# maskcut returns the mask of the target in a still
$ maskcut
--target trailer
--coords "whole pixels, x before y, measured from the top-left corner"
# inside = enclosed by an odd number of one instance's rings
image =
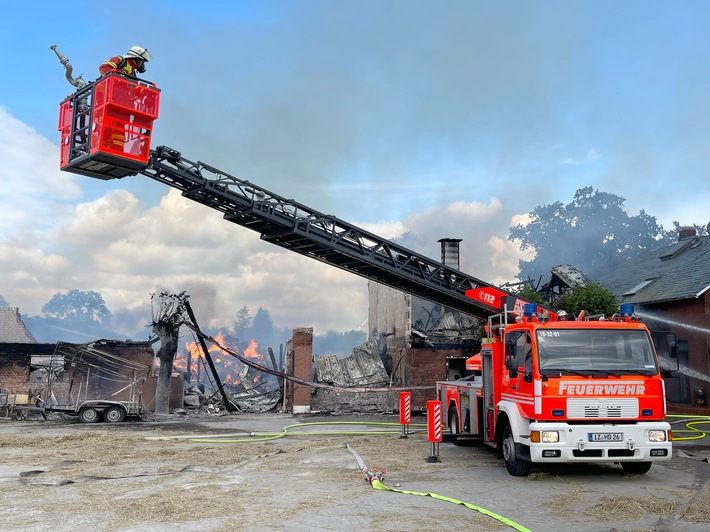
[[[55,413],[76,417],[83,423],[94,423],[100,421],[111,423],[120,423],[127,419],[141,419],[145,413],[142,397],[142,386],[152,369],[149,365],[129,360],[97,348],[96,343],[78,344],[59,342],[51,356],[33,356],[32,366],[45,370],[47,377],[40,390],[22,395],[26,398],[23,405],[11,400],[4,405],[7,416],[17,415],[20,419],[33,415],[40,415],[46,419],[48,414]]]

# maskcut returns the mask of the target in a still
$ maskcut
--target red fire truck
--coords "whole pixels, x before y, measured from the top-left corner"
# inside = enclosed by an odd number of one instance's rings
[[[469,290],[469,296],[501,305],[501,313],[489,316],[481,352],[467,361],[468,376],[460,380],[437,382],[437,389],[444,419],[453,438],[478,439],[495,448],[510,474],[516,476],[527,476],[532,464],[596,462],[620,463],[626,472],[645,474],[654,462],[672,458],[670,425],[664,421],[666,413],[664,380],[650,332],[634,315],[633,305],[623,305],[619,314],[607,319],[601,317],[585,318],[583,311],[576,319],[561,319],[556,313],[488,289]],[[669,339],[669,357],[676,357],[675,342]]]

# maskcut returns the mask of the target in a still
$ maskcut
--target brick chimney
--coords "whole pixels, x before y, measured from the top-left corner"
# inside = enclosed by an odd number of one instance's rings
[[[444,238],[437,241],[441,244],[441,262],[445,265],[460,270],[459,251],[459,244],[463,239]]]
[[[679,241],[695,237],[697,236],[697,232],[694,226],[682,226],[679,230]]]

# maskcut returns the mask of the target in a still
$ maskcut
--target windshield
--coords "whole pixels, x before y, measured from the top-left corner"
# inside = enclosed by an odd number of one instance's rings
[[[600,330],[578,329],[552,330],[537,330],[537,342],[540,371],[583,371],[587,370],[629,373],[633,372],[656,373],[657,367],[649,336],[644,330]]]

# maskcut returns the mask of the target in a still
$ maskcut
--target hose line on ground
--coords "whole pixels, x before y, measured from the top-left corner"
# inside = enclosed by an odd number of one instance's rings
[[[531,530],[505,517],[484,508],[460,500],[429,492],[418,492],[391,488],[382,483],[379,478],[376,476],[369,479],[370,483],[375,489],[379,490],[418,496],[426,496],[443,501],[461,505],[490,517],[520,532],[532,532]],[[347,448],[355,458],[360,469],[367,474],[368,470],[364,462],[357,452],[348,444],[346,444]]]
[[[710,432],[710,427],[708,427],[704,430],[697,429],[695,425],[710,425],[710,416],[687,415],[679,414],[668,414],[667,418],[679,418],[681,419],[674,423],[683,423],[680,420],[686,419],[685,426],[688,430],[681,429],[677,430],[673,429],[673,441],[682,441],[697,440],[705,438],[708,432]],[[693,434],[692,436],[680,437],[675,437],[678,432],[688,432]]]
[[[336,422],[305,422],[288,425],[280,432],[276,433],[244,432],[219,435],[207,435],[201,436],[189,435],[167,436],[149,436],[144,439],[155,441],[165,441],[181,439],[186,439],[192,442],[203,443],[243,443],[269,441],[281,438],[289,435],[308,436],[318,435],[322,436],[347,435],[386,435],[401,434],[400,430],[395,431],[389,430],[345,431],[300,431],[294,432],[290,429],[308,426],[333,425],[352,425],[401,427],[399,423],[389,422],[370,422],[338,421]],[[427,427],[423,424],[411,424],[410,427]],[[232,436],[249,436],[245,438],[230,439]],[[419,431],[410,431],[410,435]]]

